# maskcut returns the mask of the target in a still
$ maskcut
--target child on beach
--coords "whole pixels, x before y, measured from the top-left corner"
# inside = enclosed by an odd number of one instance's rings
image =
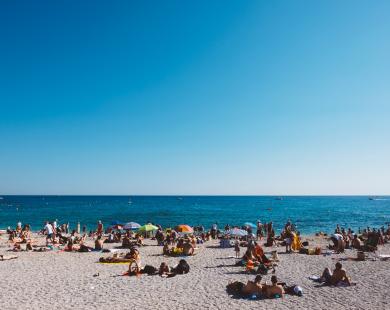
[[[235,241],[234,248],[236,256],[236,258],[239,258],[240,254],[240,250],[239,241],[236,239]]]

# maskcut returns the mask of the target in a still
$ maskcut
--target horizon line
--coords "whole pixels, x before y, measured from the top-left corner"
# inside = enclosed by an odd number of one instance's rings
[[[82,196],[86,197],[91,196],[118,196],[136,196],[140,197],[144,196],[159,197],[195,197],[193,196],[202,197],[220,197],[224,196],[231,197],[316,197],[320,196],[339,197],[346,197],[350,196],[363,197],[388,196],[390,196],[390,194],[0,194],[0,197],[11,196]]]

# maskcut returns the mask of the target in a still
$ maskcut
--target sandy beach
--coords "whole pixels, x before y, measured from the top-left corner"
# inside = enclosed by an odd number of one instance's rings
[[[9,247],[6,236],[1,236],[0,255],[17,255],[17,259],[0,261],[1,309],[51,309],[59,307],[63,309],[124,309],[130,307],[149,309],[265,309],[388,309],[390,305],[390,296],[388,292],[388,283],[390,279],[389,261],[372,260],[362,261],[342,261],[344,267],[357,285],[350,287],[318,287],[318,284],[307,278],[312,275],[319,275],[325,267],[333,268],[337,260],[356,256],[356,251],[348,250],[343,254],[322,255],[284,254],[284,247],[266,248],[266,254],[272,249],[277,249],[281,257],[275,272],[280,281],[300,285],[304,292],[302,297],[286,295],[284,299],[271,299],[257,300],[235,299],[229,296],[225,289],[228,282],[237,280],[245,283],[255,275],[244,274],[244,268],[231,266],[236,262],[233,248],[219,248],[219,240],[213,240],[200,245],[196,255],[186,258],[191,268],[189,273],[171,278],[143,275],[139,277],[120,276],[128,269],[126,264],[98,264],[98,258],[111,254],[96,252],[87,253],[49,252],[8,252]],[[146,240],[146,246],[140,248],[143,265],[148,264],[158,267],[163,260],[171,266],[177,265],[179,258],[162,256],[162,247],[156,246],[156,241]],[[309,240],[311,245],[317,244],[325,248],[327,241],[325,237],[307,237],[302,240]],[[389,244],[379,248],[377,254],[390,254]],[[271,273],[262,278],[270,282]],[[104,247],[111,248],[119,244],[111,244]],[[43,243],[44,239],[39,237],[39,242]]]

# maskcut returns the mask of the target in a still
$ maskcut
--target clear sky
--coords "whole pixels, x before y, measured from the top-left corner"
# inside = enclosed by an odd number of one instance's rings
[[[63,1],[4,1],[0,1],[0,194],[353,194],[390,194],[390,1]]]

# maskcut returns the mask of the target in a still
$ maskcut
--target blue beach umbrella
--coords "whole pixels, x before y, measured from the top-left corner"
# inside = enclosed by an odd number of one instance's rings
[[[123,229],[128,230],[135,230],[140,228],[141,226],[141,225],[135,222],[129,222],[125,224],[123,228]]]
[[[244,230],[236,228],[232,228],[234,229],[231,229],[225,232],[225,233],[229,235],[234,236],[242,237],[248,235],[248,232]]]
[[[244,225],[250,227],[254,228],[258,227],[254,224],[249,222],[245,222],[247,223],[244,223]]]

